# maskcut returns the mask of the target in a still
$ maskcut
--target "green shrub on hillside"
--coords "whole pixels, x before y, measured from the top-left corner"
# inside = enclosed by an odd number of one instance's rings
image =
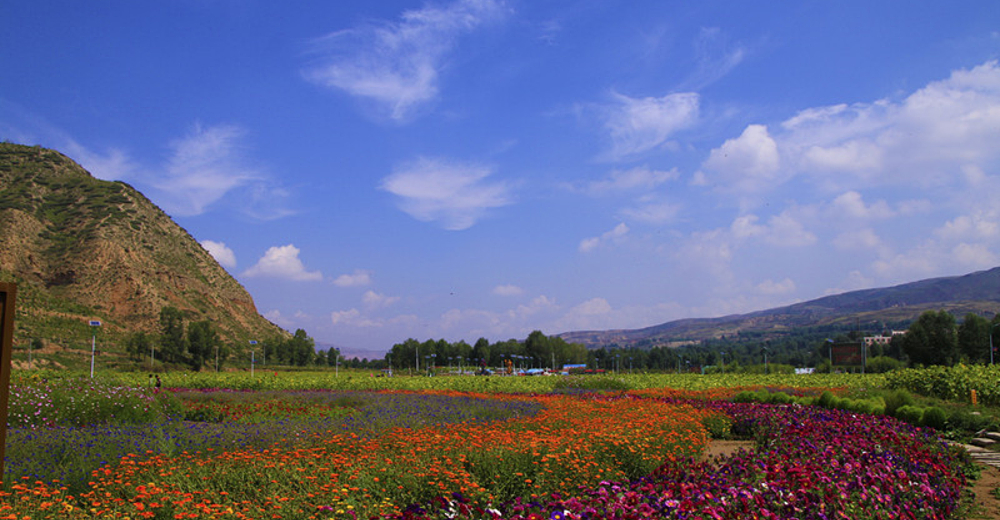
[[[910,406],[915,405],[914,397],[905,389],[897,389],[888,393],[883,397],[885,404],[885,411],[886,415],[896,417],[896,412],[900,407],[910,405]]]
[[[922,426],[930,427],[940,431],[944,431],[947,425],[947,416],[943,409],[936,407],[931,407],[926,409],[925,408],[921,421]]]
[[[895,417],[905,422],[918,426],[922,424],[924,412],[924,409],[920,407],[912,405],[904,405],[897,409]]]

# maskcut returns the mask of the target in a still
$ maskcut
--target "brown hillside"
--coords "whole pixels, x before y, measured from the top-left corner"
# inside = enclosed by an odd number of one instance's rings
[[[224,340],[240,349],[252,338],[267,338],[285,333],[258,314],[251,296],[185,231],[143,195],[125,183],[98,180],[62,154],[47,149],[2,143],[0,147],[0,279],[19,283],[16,348],[25,348],[28,341],[37,338],[47,343],[73,348],[91,337],[87,321],[98,318],[105,323],[100,332],[108,344],[121,344],[128,333],[135,331],[155,332],[160,309],[169,305],[183,310],[190,321],[210,319]]]

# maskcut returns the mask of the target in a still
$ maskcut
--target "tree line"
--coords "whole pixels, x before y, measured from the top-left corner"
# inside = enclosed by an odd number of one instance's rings
[[[205,367],[221,370],[228,362],[254,362],[259,365],[264,364],[292,366],[334,366],[341,358],[338,349],[317,350],[314,340],[302,329],[297,329],[291,337],[275,337],[262,339],[255,345],[247,345],[239,348],[226,344],[220,337],[214,325],[208,319],[187,323],[185,313],[176,307],[169,306],[162,308],[158,318],[158,330],[156,334],[137,332],[130,335],[126,341],[126,352],[133,361],[156,360],[167,365],[184,366],[196,372]]]
[[[893,340],[886,354],[896,355],[912,364],[925,365],[953,365],[959,363],[990,363],[996,354],[990,350],[991,346],[1000,346],[998,337],[993,337],[995,328],[1000,326],[1000,315],[994,315],[991,320],[973,313],[967,313],[959,324],[955,316],[945,310],[924,312],[909,328],[906,334]]]
[[[450,366],[456,369],[470,367],[473,371],[478,367],[496,368],[502,366],[508,359],[515,367],[524,369],[560,367],[565,364],[582,364],[588,361],[588,351],[583,344],[569,343],[557,336],[549,337],[536,330],[523,340],[510,339],[505,341],[491,342],[485,338],[479,338],[472,346],[463,340],[451,343],[443,339],[437,340],[429,339],[423,342],[410,338],[403,342],[395,344],[386,355],[385,362],[395,370],[424,370],[434,367]]]

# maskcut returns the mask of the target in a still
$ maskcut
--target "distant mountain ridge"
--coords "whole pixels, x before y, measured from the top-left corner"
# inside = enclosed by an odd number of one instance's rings
[[[189,321],[210,320],[225,341],[239,349],[251,340],[288,334],[259,314],[250,295],[198,242],[137,190],[124,183],[98,180],[73,161],[54,150],[0,142],[0,280],[18,282],[15,349],[24,348],[31,339],[62,348],[79,348],[82,337],[88,349],[92,331],[87,324],[89,320],[102,320],[99,336],[104,343],[122,345],[126,334],[136,331],[156,332],[160,310],[167,305],[181,309]]]
[[[593,348],[616,344],[622,347],[674,345],[718,338],[745,332],[777,333],[795,328],[840,323],[896,322],[915,319],[926,310],[947,310],[960,318],[969,312],[980,313],[1000,313],[1000,267],[991,269],[958,276],[933,278],[884,288],[866,289],[828,296],[779,308],[714,318],[682,319],[640,329],[566,332],[558,335],[567,341],[581,343]]]

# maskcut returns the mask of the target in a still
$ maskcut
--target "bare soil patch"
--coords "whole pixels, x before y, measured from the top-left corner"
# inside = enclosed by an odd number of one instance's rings
[[[1000,488],[1000,469],[989,465],[981,464],[982,470],[980,478],[972,482],[971,490],[974,495],[974,499],[975,509],[969,519],[982,520],[1000,520],[1000,501],[994,493],[995,489]]]
[[[712,460],[720,456],[728,456],[742,449],[751,450],[754,446],[754,442],[746,440],[722,440],[712,439],[702,456],[702,460]]]

